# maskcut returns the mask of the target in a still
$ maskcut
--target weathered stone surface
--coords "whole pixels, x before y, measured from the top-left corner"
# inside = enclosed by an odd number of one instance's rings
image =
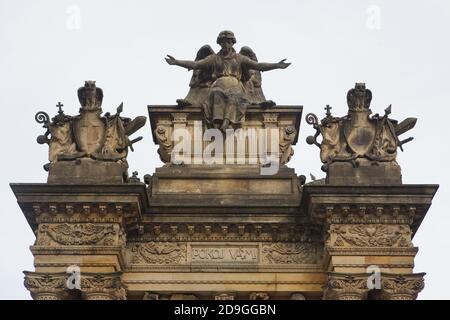
[[[329,165],[326,179],[326,183],[332,185],[379,185],[383,186],[398,185],[402,185],[401,168],[396,162],[379,162],[375,164],[366,160],[359,160],[356,166],[349,162],[335,162]]]
[[[242,152],[238,152],[239,145],[235,137],[234,152],[227,154],[226,135],[223,133],[223,164],[264,164],[264,157],[259,153],[260,133],[264,128],[269,132],[278,132],[278,146],[267,146],[268,152],[278,152],[280,165],[287,164],[294,153],[293,146],[297,144],[303,106],[278,106],[266,109],[258,105],[248,106],[245,117],[246,121],[242,129],[246,134],[252,134],[254,144],[246,144]],[[189,106],[181,108],[169,105],[153,105],[148,108],[154,143],[159,145],[158,154],[164,163],[173,163],[172,153],[176,144],[183,140],[174,136],[175,130],[187,130],[181,132],[186,142],[185,148],[180,154],[179,160],[186,164],[205,164],[204,157],[205,148],[210,142],[204,141],[203,136],[208,127],[201,107]],[[191,152],[186,154],[186,149]]]
[[[77,161],[61,161],[50,164],[48,179],[48,183],[53,184],[119,184],[125,182],[126,176],[124,173],[127,169],[127,166],[123,164],[114,162],[102,162],[91,159],[81,159]]]

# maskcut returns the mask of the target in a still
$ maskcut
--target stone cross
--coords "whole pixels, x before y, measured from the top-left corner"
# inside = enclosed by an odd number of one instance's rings
[[[58,112],[59,114],[63,113],[62,106],[64,105],[60,102],[57,102],[59,103],[55,106],[60,109],[59,110]]]

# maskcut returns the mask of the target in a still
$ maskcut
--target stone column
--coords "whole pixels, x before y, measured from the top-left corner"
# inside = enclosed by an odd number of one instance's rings
[[[31,295],[34,300],[64,300],[66,297],[66,288],[65,284],[66,280],[66,274],[34,273],[36,272],[24,272],[25,274],[24,286],[30,291]]]
[[[324,294],[324,300],[365,300],[367,297],[368,288],[367,290],[367,274],[351,274],[329,273],[325,287]]]
[[[81,274],[81,287],[82,295],[83,299],[88,300],[126,300],[126,290],[124,286],[121,281],[121,273],[108,273],[103,274]]]

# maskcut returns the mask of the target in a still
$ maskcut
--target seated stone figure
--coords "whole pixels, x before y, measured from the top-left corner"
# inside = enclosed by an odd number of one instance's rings
[[[221,46],[221,50],[216,54],[210,54],[206,58],[196,61],[190,61],[178,60],[169,55],[166,59],[167,63],[171,65],[177,65],[192,70],[210,70],[211,73],[212,83],[205,101],[202,105],[203,107],[206,121],[212,126],[222,130],[235,127],[240,126],[246,112],[247,107],[251,102],[243,83],[243,70],[248,70],[267,71],[275,69],[283,69],[289,66],[291,63],[286,63],[284,59],[277,63],[260,63],[244,55],[237,53],[233,47],[237,40],[232,31],[221,31],[217,39],[217,43]]]

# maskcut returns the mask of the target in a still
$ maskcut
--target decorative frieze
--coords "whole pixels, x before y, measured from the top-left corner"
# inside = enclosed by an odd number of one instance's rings
[[[185,242],[181,243],[177,242],[134,242],[128,244],[127,248],[129,259],[129,264],[134,268],[154,269],[160,266],[180,268],[184,266],[207,267],[213,265],[218,268],[224,268],[235,267],[240,265],[257,266],[268,268],[285,268],[290,266],[313,265],[317,265],[321,263],[322,259],[322,247],[317,243],[304,242],[288,243],[281,242],[271,243],[251,242],[253,243],[237,242]]]
[[[71,246],[78,245],[117,245],[125,243],[124,234],[118,224],[104,224],[82,223],[77,223],[73,224],[69,223],[65,223],[61,224],[39,224],[36,245],[42,246],[63,245]]]
[[[409,226],[403,225],[392,225],[370,224],[344,225],[334,224],[330,226],[329,233],[329,237],[327,243],[328,246],[337,247],[366,247],[370,248],[387,247],[400,247],[404,248],[412,246],[411,239],[411,232]]]
[[[318,262],[318,253],[317,247],[309,243],[275,243],[273,244],[264,244],[262,247],[262,258],[263,263],[272,264],[312,264]]]
[[[194,241],[221,241],[232,242],[251,241],[274,242],[322,242],[322,233],[321,228],[316,226],[285,224],[238,224],[234,223],[228,224],[221,223],[205,224],[183,223],[171,224],[163,223],[161,224],[148,224],[144,225],[144,232],[139,235],[134,235],[129,237],[129,241],[134,242],[173,242],[177,241],[181,242]]]
[[[177,243],[162,243],[150,242],[148,243],[141,243],[133,245],[131,249],[132,254],[132,258],[131,260],[133,264],[178,264],[186,262],[186,245]]]
[[[324,220],[330,224],[342,224],[381,223],[402,224],[411,225],[414,221],[416,217],[415,215],[418,209],[421,211],[425,209],[417,206],[387,205],[380,204],[374,205],[362,203],[358,204],[352,203],[354,204],[341,204],[337,205],[329,204],[318,204],[312,206],[311,214],[314,220]]]
[[[122,223],[130,221],[138,215],[139,210],[136,204],[81,203],[61,204],[42,203],[32,205],[32,213],[37,224],[48,223],[82,223],[86,222],[93,223]]]

